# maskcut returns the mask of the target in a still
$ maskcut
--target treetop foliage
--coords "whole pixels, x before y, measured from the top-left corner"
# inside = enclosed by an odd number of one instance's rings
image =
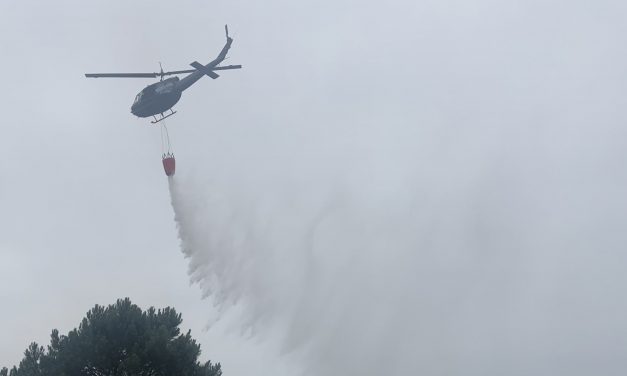
[[[26,350],[22,361],[10,370],[3,368],[0,372],[0,376],[74,376],[78,375],[99,376],[222,376],[220,363],[214,365],[210,361],[202,364],[197,360],[201,353],[200,346],[191,336],[190,330],[184,334],[180,334],[181,315],[173,308],[156,309],[152,307],[144,311],[127,298],[106,307],[97,305],[88,312],[77,328],[64,335],[60,335],[56,329],[52,331],[50,342],[46,349],[33,342]]]

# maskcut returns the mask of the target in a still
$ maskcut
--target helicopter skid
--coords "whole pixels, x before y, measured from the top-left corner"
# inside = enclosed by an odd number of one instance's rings
[[[169,114],[165,115],[162,113],[161,113],[159,118],[157,118],[154,114],[153,117],[156,120],[151,120],[151,124],[155,124],[177,113],[177,112],[170,109],[171,112]]]

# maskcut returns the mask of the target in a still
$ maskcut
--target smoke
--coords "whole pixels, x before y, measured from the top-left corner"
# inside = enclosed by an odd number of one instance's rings
[[[580,4],[567,9],[531,2],[519,8],[479,1],[477,10],[451,13],[430,9],[442,26],[422,15],[418,37],[387,41],[367,33],[365,39],[410,62],[377,76],[383,58],[368,58],[355,34],[339,34],[355,43],[346,45],[362,64],[337,68],[312,72],[303,91],[303,81],[276,80],[257,84],[290,92],[290,98],[275,93],[250,104],[252,115],[232,115],[229,126],[216,127],[188,161],[190,173],[181,173],[169,183],[183,252],[189,260],[190,275],[223,315],[238,306],[241,325],[259,336],[279,332],[284,353],[298,353],[307,375],[409,375],[413,374],[518,375],[622,375],[627,369],[627,337],[624,265],[627,261],[627,217],[624,109],[625,59],[610,42],[618,26],[604,26]]]

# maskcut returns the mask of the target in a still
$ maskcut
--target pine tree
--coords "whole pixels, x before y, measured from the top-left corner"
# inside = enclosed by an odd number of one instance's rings
[[[168,376],[172,375],[191,376],[222,376],[221,365],[208,362],[202,364],[197,360],[201,352],[199,344],[191,336],[191,331],[181,335],[179,327],[182,321],[181,315],[172,308],[142,310],[127,298],[106,307],[97,305],[88,312],[77,328],[64,335],[60,335],[56,329],[52,331],[50,342],[46,349],[33,342],[26,350],[22,361],[10,371],[3,367],[0,376],[38,376],[42,375],[67,376],[83,375],[94,376]]]

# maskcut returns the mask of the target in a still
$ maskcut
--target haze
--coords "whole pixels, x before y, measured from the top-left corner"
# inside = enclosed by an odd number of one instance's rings
[[[0,234],[1,313],[0,366],[17,364],[24,348],[32,339],[45,344],[51,329],[70,330],[93,304],[106,304],[126,295],[142,306],[175,306],[204,348],[203,356],[223,363],[225,375],[273,374],[338,375],[455,375],[623,375],[627,370],[626,282],[627,198],[625,109],[627,5],[614,1],[432,1],[204,2],[18,2],[0,4],[0,43],[3,53],[3,131]],[[169,186],[160,165],[159,130],[128,113],[133,97],[152,80],[85,80],[83,72],[146,71],[185,69],[191,61],[208,62],[221,49],[225,22],[235,37],[228,64],[244,64],[241,71],[226,72],[217,80],[204,79],[184,93],[176,115],[167,121],[177,160],[177,174]]]

